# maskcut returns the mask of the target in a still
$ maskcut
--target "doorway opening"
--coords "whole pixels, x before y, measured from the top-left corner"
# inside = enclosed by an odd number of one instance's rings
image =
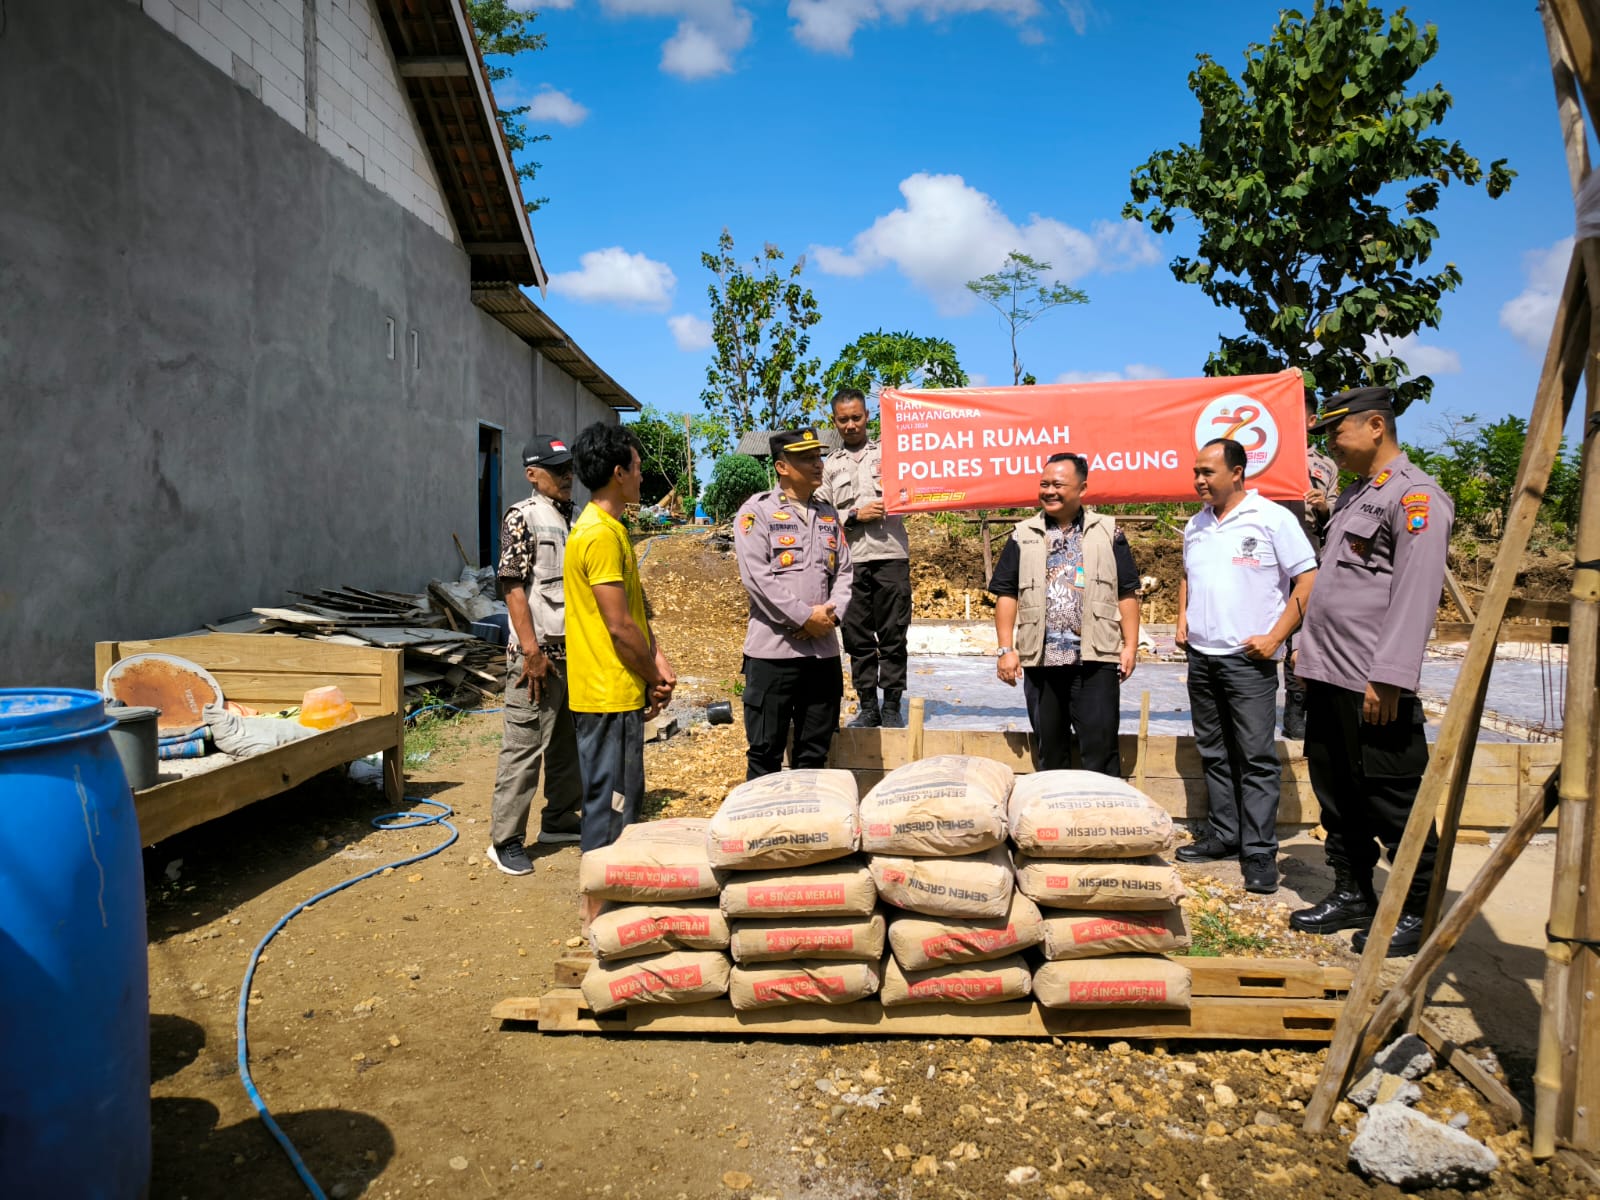
[[[502,480],[501,449],[502,430],[490,425],[480,423],[478,439],[478,562],[480,566],[497,565],[500,552]]]

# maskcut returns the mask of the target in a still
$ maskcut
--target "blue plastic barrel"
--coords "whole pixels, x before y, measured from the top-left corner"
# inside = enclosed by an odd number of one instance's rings
[[[0,1198],[121,1199],[147,1195],[151,1163],[149,1032],[145,910],[140,845],[131,791],[108,733],[112,723],[98,693],[70,689],[0,689]]]

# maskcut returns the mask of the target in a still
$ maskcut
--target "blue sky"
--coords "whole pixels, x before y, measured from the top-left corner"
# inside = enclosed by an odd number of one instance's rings
[[[498,87],[502,103],[532,102],[534,130],[552,134],[532,155],[543,164],[533,193],[550,197],[531,222],[553,285],[541,303],[608,372],[643,401],[669,411],[696,411],[710,350],[704,331],[708,274],[698,260],[727,225],[743,259],[769,241],[808,261],[804,276],[824,314],[811,343],[825,365],[857,334],[880,328],[949,338],[975,382],[1010,383],[1007,337],[996,315],[964,293],[962,281],[996,268],[1013,246],[1047,260],[1092,302],[1050,314],[1023,337],[1023,364],[1042,381],[1196,375],[1232,316],[1171,276],[1165,263],[1189,246],[1185,230],[1161,238],[1119,220],[1131,169],[1155,151],[1195,137],[1199,112],[1185,79],[1201,51],[1237,74],[1247,43],[1268,40],[1279,6],[1238,0],[1203,3],[1036,0],[571,0],[534,6],[549,48],[511,62],[515,75]],[[1438,24],[1442,49],[1417,78],[1451,90],[1456,104],[1440,131],[1486,163],[1503,155],[1520,174],[1507,196],[1491,202],[1482,188],[1448,187],[1439,210],[1435,265],[1456,261],[1466,282],[1446,299],[1442,324],[1401,350],[1415,371],[1435,377],[1434,401],[1406,421],[1406,439],[1432,443],[1444,414],[1527,414],[1566,262],[1573,210],[1540,22],[1533,4],[1432,0],[1409,7],[1413,19]]]

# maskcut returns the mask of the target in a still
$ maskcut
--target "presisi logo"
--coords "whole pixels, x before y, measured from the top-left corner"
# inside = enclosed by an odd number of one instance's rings
[[[1247,461],[1245,476],[1251,478],[1263,472],[1274,461],[1279,445],[1279,436],[1274,419],[1264,404],[1245,394],[1229,394],[1211,401],[1200,410],[1195,424],[1195,449],[1216,438],[1225,437],[1239,442],[1245,450]]]

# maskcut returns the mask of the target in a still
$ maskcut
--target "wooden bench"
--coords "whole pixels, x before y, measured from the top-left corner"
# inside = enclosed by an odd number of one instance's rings
[[[336,684],[361,715],[356,722],[243,759],[230,759],[214,751],[199,763],[215,757],[221,765],[179,778],[170,778],[134,794],[142,844],[148,845],[296,786],[322,772],[377,752],[383,753],[383,781],[387,799],[398,808],[403,802],[403,650],[341,645],[287,636],[226,634],[95,644],[97,681],[118,660],[153,651],[178,656],[205,668],[217,681],[227,699],[266,712],[299,705],[306,690]]]

